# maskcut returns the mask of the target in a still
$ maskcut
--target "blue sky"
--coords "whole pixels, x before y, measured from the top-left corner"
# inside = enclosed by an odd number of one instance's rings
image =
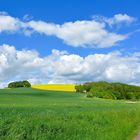
[[[112,17],[116,14],[122,13],[123,14],[127,14],[133,17],[140,18],[140,14],[139,9],[140,4],[139,0],[133,0],[120,1],[108,0],[104,1],[100,0],[74,0],[68,1],[62,0],[56,1],[58,0],[41,0],[37,1],[31,0],[19,0],[21,1],[15,0],[10,1],[8,0],[1,0],[0,5],[0,11],[4,11],[8,13],[10,15],[14,17],[17,17],[21,19],[26,15],[29,15],[30,18],[36,20],[41,20],[53,23],[63,24],[65,22],[80,20],[91,20],[92,15],[100,15],[108,17]],[[125,41],[121,42],[119,46],[115,47],[116,46],[106,49],[92,49],[74,48],[70,46],[66,45],[60,40],[54,37],[48,37],[41,35],[36,34],[31,37],[29,37],[22,35],[16,34],[8,35],[2,34],[0,37],[0,44],[6,43],[14,45],[19,49],[24,48],[33,49],[37,49],[40,53],[42,55],[46,55],[46,54],[51,52],[52,48],[58,49],[61,50],[67,50],[71,52],[72,53],[77,53],[83,56],[93,52],[104,53],[114,50],[123,48],[128,51],[133,51],[136,47],[139,51],[140,49],[139,48],[140,44],[138,40],[139,40],[140,33],[135,33],[130,38]],[[132,26],[134,27],[125,28],[125,33],[133,32],[136,29],[140,27],[135,25]]]
[[[5,56],[5,43],[9,48],[14,47],[15,52],[17,55],[19,51],[27,54],[30,50],[34,55],[34,50],[39,54],[33,58],[35,60],[42,59],[48,64],[49,55],[51,57],[55,54],[59,53],[60,56],[55,59],[59,60],[57,64],[63,63],[60,58],[64,56],[68,56],[68,63],[72,63],[69,61],[78,61],[78,64],[82,63],[83,67],[79,71],[72,68],[74,64],[66,69],[68,72],[64,73],[61,71],[54,72],[54,68],[51,67],[52,71],[47,72],[46,77],[41,79],[41,78],[37,81],[38,77],[33,78],[33,73],[41,72],[43,76],[45,67],[39,63],[43,69],[39,69],[37,65],[35,69],[24,68],[22,75],[19,74],[0,79],[1,82],[5,83],[8,81],[26,79],[30,79],[34,82],[49,82],[55,83],[76,82],[102,80],[131,83],[138,84],[140,83],[138,79],[134,78],[129,81],[130,77],[136,77],[139,73],[139,65],[140,39],[140,0],[127,0],[123,1],[105,0],[107,1],[99,0],[73,0],[69,1],[63,0],[41,0],[37,1],[33,0],[0,0],[0,6],[1,16],[12,18],[12,20],[5,20],[6,23],[0,22],[0,43],[1,49],[0,56]],[[104,72],[102,66],[106,62],[97,65],[100,74],[95,73],[88,78],[83,69],[87,60],[86,59],[91,55],[95,57],[95,54],[99,55],[103,55],[108,58],[111,53],[114,56],[108,60],[109,64],[104,66]],[[3,70],[1,67],[0,76],[6,77],[3,71],[7,70],[8,71],[17,69],[14,66],[8,65],[9,61],[7,57]],[[113,76],[117,73],[111,71],[118,63],[115,59],[119,61],[125,61],[120,66],[120,72],[119,79]],[[130,72],[130,75],[122,77],[122,73],[126,67]],[[127,63],[133,63],[136,65],[130,67]],[[96,58],[93,58],[92,64],[95,68],[94,62]],[[114,61],[110,63],[110,59],[114,59]],[[66,81],[66,76],[70,80]],[[79,63],[80,59],[84,61]],[[14,59],[12,63],[16,63]],[[4,68],[6,64],[8,68]],[[94,67],[90,72],[94,71]],[[114,73],[110,76],[110,72]],[[51,63],[56,63],[52,60]],[[49,76],[48,75],[53,73],[53,75]],[[0,62],[2,65],[2,58]],[[104,75],[106,72],[108,76]],[[73,69],[70,71],[67,69]],[[55,50],[53,55],[53,50]],[[74,54],[76,58],[73,57]],[[15,24],[13,28],[13,24]]]

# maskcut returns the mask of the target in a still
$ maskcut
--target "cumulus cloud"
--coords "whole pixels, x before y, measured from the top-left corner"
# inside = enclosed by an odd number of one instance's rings
[[[16,32],[20,30],[21,29],[25,28],[26,26],[26,24],[21,21],[17,18],[15,18],[11,16],[10,17],[7,13],[3,12],[0,12],[0,33],[5,32],[9,32],[7,33],[12,32]]]
[[[26,50],[19,51],[14,48],[16,47],[7,45],[3,44],[5,45],[0,46],[0,81],[1,83],[6,81],[10,81],[16,79],[26,79],[27,77],[30,78],[34,75],[39,74],[42,58],[40,58],[38,57],[38,53],[34,51]]]
[[[0,33],[5,32],[22,32],[26,35],[29,36],[34,33],[36,32],[48,36],[54,36],[62,40],[66,44],[75,47],[81,47],[100,48],[104,48],[111,47],[117,45],[118,45],[119,42],[124,40],[128,38],[129,37],[125,34],[120,34],[110,30],[107,28],[107,24],[110,25],[122,23],[132,23],[136,19],[125,14],[118,14],[111,18],[102,17],[94,18],[91,20],[79,20],[72,22],[68,22],[61,24],[49,23],[45,21],[36,21],[29,18],[28,19],[28,15],[24,16],[23,20],[13,17],[5,13],[1,12],[0,15]]]
[[[123,24],[121,25],[126,24],[130,24],[136,21],[137,19],[126,14],[118,14],[114,15],[114,16],[110,18],[102,16],[96,15],[91,18],[96,21],[105,23],[109,25],[109,26],[118,25]]]
[[[9,81],[20,80],[24,80],[26,79],[33,83],[80,83],[90,81],[98,81],[103,80],[113,82],[122,82],[132,84],[130,83],[136,84],[140,84],[140,57],[139,53],[135,53],[130,55],[123,56],[120,52],[113,52],[106,54],[95,54],[89,55],[85,57],[82,57],[76,54],[70,54],[66,51],[52,50],[52,54],[44,57],[39,56],[38,52],[31,50],[16,50],[14,46],[5,45],[1,45],[0,48],[0,87],[5,86]]]
[[[103,80],[115,82],[121,82],[130,83],[134,82],[139,83],[140,81],[138,80],[140,76],[138,76],[140,73],[140,65],[139,60],[137,57],[131,56],[122,56],[121,53],[117,52],[112,52],[114,53],[102,54],[97,54],[89,55],[84,58],[77,55],[72,54],[66,55],[60,55],[59,58],[55,59],[55,61],[49,60],[50,64],[53,62],[53,65],[51,67],[51,72],[54,71],[52,76],[51,83],[55,83],[60,82],[60,83],[67,82],[67,83],[72,82],[77,82],[96,81]]]
[[[127,37],[127,35],[123,35],[107,31],[105,28],[105,24],[92,20],[90,21],[84,20],[82,21],[68,22],[61,25],[57,24],[53,24],[41,21],[32,21],[28,23],[31,28],[35,31],[49,36],[49,35],[53,35],[63,40],[64,42],[65,43],[74,47],[84,47],[99,48],[103,48],[110,47],[116,45],[117,45],[118,42],[126,39]]]
[[[121,23],[125,23],[129,24],[137,20],[136,19],[136,18],[130,16],[126,14],[116,14],[116,16],[115,14],[113,18],[108,18],[106,21],[111,25]]]

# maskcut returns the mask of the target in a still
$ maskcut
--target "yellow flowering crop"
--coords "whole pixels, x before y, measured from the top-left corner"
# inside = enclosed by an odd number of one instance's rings
[[[37,85],[32,85],[32,88],[35,88],[45,90],[50,90],[63,91],[75,91],[75,84],[35,84]]]

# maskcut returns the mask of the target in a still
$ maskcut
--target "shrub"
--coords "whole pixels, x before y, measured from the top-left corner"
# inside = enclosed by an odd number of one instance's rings
[[[90,97],[94,97],[92,93],[90,92],[88,92],[87,95],[87,97],[92,98]]]

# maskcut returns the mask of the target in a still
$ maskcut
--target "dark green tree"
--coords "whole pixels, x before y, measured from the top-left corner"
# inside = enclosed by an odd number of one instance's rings
[[[14,88],[27,87],[31,87],[31,84],[26,80],[22,81],[20,81],[12,82],[8,84],[8,88]]]

